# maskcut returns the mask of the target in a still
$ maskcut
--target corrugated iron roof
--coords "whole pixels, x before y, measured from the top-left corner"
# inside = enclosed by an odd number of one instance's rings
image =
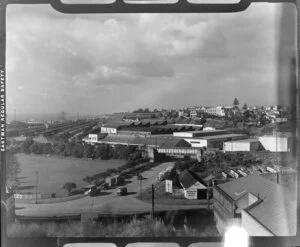
[[[128,134],[128,135],[109,134],[100,140],[102,142],[113,143],[117,143],[133,145],[142,145],[157,146],[161,148],[165,148],[184,147],[191,147],[191,144],[190,144],[183,139],[165,138],[142,137],[140,137]]]
[[[102,125],[102,127],[114,128],[118,128],[124,126],[129,126],[133,125],[133,123],[122,121],[116,121],[114,122],[109,122]]]
[[[246,143],[259,142],[259,139],[253,139],[255,138],[251,139],[247,139],[237,140],[228,141],[228,143],[232,143],[230,142],[235,143]]]
[[[296,233],[296,209],[297,205],[296,200],[287,190],[287,188],[272,182],[257,175],[248,175],[247,177],[243,177],[217,186],[236,202],[244,195],[251,192],[263,201],[255,206],[248,209],[250,210],[244,209],[259,222],[277,236],[292,235]]]
[[[197,182],[199,182],[205,186],[207,186],[205,182],[195,174],[187,170],[186,170],[179,174],[179,180],[183,187],[186,189],[190,188],[193,185]]]

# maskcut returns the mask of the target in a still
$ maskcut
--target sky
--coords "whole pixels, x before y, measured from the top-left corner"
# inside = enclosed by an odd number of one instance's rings
[[[12,5],[7,8],[7,113],[12,115],[15,108],[21,114],[57,113],[63,111],[70,113],[94,114],[129,111],[140,108],[160,109],[181,108],[193,105],[202,106],[231,105],[236,96],[241,105],[273,105],[277,103],[277,39],[281,4],[254,3],[246,11],[238,13],[208,14],[140,14],[82,15],[60,14],[47,5]]]

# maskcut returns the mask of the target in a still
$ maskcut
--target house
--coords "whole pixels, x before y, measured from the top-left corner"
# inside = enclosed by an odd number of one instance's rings
[[[186,170],[179,174],[179,181],[184,191],[184,197],[187,199],[206,199],[207,195],[207,184],[200,178],[194,173],[191,172],[187,170]]]
[[[296,211],[297,205],[296,194],[291,193],[288,189],[283,186],[256,175],[249,175],[244,177],[214,186],[213,193],[214,217],[216,222],[216,226],[221,235],[229,225],[239,225],[243,227],[250,236],[291,236],[296,234],[296,219],[297,221]]]
[[[115,176],[107,177],[105,180],[105,184],[106,182],[109,187],[110,187],[122,184],[124,181],[123,177],[121,177],[118,175],[113,175]]]

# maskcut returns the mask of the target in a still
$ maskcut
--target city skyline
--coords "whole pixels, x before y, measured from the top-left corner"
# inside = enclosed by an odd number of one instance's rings
[[[47,6],[8,6],[7,61],[7,113],[17,108],[19,112],[40,114],[64,111],[69,112],[81,112],[100,113],[121,112],[142,108],[179,108],[183,106],[195,105],[199,102],[209,106],[222,105],[231,105],[235,96],[239,99],[241,107],[245,102],[249,105],[273,105],[277,103],[277,56],[276,26],[280,18],[278,11],[280,4],[253,4],[244,12],[233,14],[147,14],[76,16],[59,14]],[[24,23],[25,29],[18,26],[20,22]]]

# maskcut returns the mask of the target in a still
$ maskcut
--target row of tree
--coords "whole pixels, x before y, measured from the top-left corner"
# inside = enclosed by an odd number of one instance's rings
[[[113,147],[107,144],[103,144],[94,146],[86,144],[80,141],[71,140],[66,142],[62,141],[51,143],[43,143],[35,142],[32,137],[28,137],[21,145],[15,148],[14,152],[22,152],[28,154],[32,153],[35,154],[47,154],[65,156],[65,157],[72,156],[78,158],[88,158],[97,159],[99,158],[103,160],[114,159],[124,159],[129,160],[133,157],[134,160],[136,156],[141,156],[140,152],[137,152],[137,148],[133,146],[116,145]]]
[[[256,158],[253,154],[249,153],[240,152],[228,153],[219,152],[215,153],[206,153],[203,158],[201,162],[194,160],[179,161],[175,163],[174,170],[182,172],[182,171],[187,170],[198,173],[203,174],[203,176],[208,176],[206,175],[212,174],[217,176],[221,174],[221,172],[231,169],[232,167],[236,167],[240,166],[247,167],[254,165],[262,164],[263,163],[262,159]]]

